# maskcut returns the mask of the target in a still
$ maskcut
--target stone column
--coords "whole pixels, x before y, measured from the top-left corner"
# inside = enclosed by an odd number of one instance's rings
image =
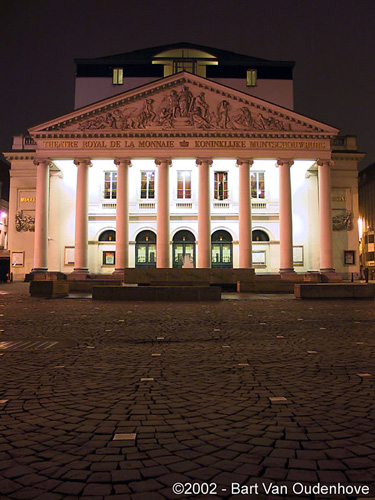
[[[88,274],[88,200],[89,178],[89,167],[92,165],[90,159],[79,159],[75,159],[74,162],[77,166],[77,181],[76,204],[75,231],[75,263],[74,272]]]
[[[62,216],[62,202],[61,181],[63,177],[63,172],[59,170],[50,170],[49,184],[50,186],[49,202],[48,241],[48,263],[49,269],[53,271],[55,270],[60,271],[62,264],[61,254],[62,254],[61,234],[62,230],[61,224],[56,221],[60,221]]]
[[[157,268],[170,268],[170,262],[169,255],[170,251],[170,220],[169,191],[169,168],[172,160],[164,158],[162,159],[156,159],[155,163],[158,167],[157,192],[157,261]]]
[[[128,187],[128,181],[129,167],[131,167],[131,161],[127,158],[123,158],[119,159],[115,159],[114,162],[117,166],[117,196],[116,219],[116,261],[115,274],[123,274],[124,269],[128,268],[129,252],[129,210]]]
[[[238,159],[237,164],[239,167],[239,268],[252,268],[252,234],[251,211],[250,173],[250,168],[253,163],[253,159]]]
[[[294,272],[293,265],[293,243],[292,220],[291,180],[290,179],[290,167],[294,164],[293,160],[287,159],[280,159],[276,162],[279,169],[280,188],[279,203],[279,213],[280,235],[280,273],[289,273]]]
[[[209,168],[212,163],[212,159],[206,158],[199,158],[195,161],[199,168],[199,181],[198,204],[198,268],[211,268],[211,253],[210,206],[210,191]]]
[[[321,272],[334,272],[333,259],[332,223],[331,196],[331,173],[330,169],[333,164],[332,160],[318,160],[319,196],[320,235],[320,268]]]
[[[37,167],[36,195],[35,218],[34,252],[34,266],[32,270],[34,272],[47,272],[48,268],[48,211],[49,189],[49,171],[50,159],[35,159],[34,163]]]

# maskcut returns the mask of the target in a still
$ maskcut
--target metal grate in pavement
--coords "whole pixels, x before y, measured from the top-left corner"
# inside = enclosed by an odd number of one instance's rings
[[[0,350],[10,350],[14,351],[27,350],[31,349],[32,350],[45,350],[49,349],[58,343],[57,341],[2,341],[0,344]]]

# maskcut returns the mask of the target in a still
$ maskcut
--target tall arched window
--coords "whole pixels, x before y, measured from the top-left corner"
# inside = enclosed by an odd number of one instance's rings
[[[156,267],[156,234],[152,231],[146,230],[139,233],[136,238],[135,253],[135,267]]]
[[[173,267],[177,268],[184,267],[195,267],[195,238],[193,234],[189,231],[185,230],[181,230],[176,233],[173,238]]]
[[[213,268],[233,268],[233,248],[232,237],[228,231],[222,230],[218,230],[213,233],[211,237],[211,262]]]

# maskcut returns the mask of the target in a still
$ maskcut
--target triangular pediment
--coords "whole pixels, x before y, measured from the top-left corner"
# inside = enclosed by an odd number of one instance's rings
[[[126,136],[144,134],[152,136],[159,134],[194,134],[262,137],[271,137],[281,134],[286,137],[303,135],[312,136],[316,135],[329,137],[338,134],[337,129],[271,103],[192,74],[183,72],[148,84],[82,108],[62,117],[29,129],[30,134],[36,137],[60,134],[80,137],[100,134],[106,136]]]

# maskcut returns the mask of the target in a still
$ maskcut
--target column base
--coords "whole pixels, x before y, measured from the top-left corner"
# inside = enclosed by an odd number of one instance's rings
[[[320,272],[322,280],[322,282],[342,282],[342,275],[338,273],[336,273],[334,269],[328,269],[330,270],[322,269]]]
[[[115,268],[114,272],[111,274],[119,277],[124,277],[125,269],[126,268]]]
[[[291,274],[295,274],[294,268],[280,268],[279,271],[280,274],[286,274],[284,273]]]
[[[85,280],[89,274],[89,272],[88,268],[74,268],[73,272],[69,275],[71,276],[76,280],[81,280],[79,279]]]
[[[49,280],[49,276],[48,269],[46,268],[33,268],[29,274],[27,275],[28,277],[27,281],[33,282],[34,281],[45,281]]]

